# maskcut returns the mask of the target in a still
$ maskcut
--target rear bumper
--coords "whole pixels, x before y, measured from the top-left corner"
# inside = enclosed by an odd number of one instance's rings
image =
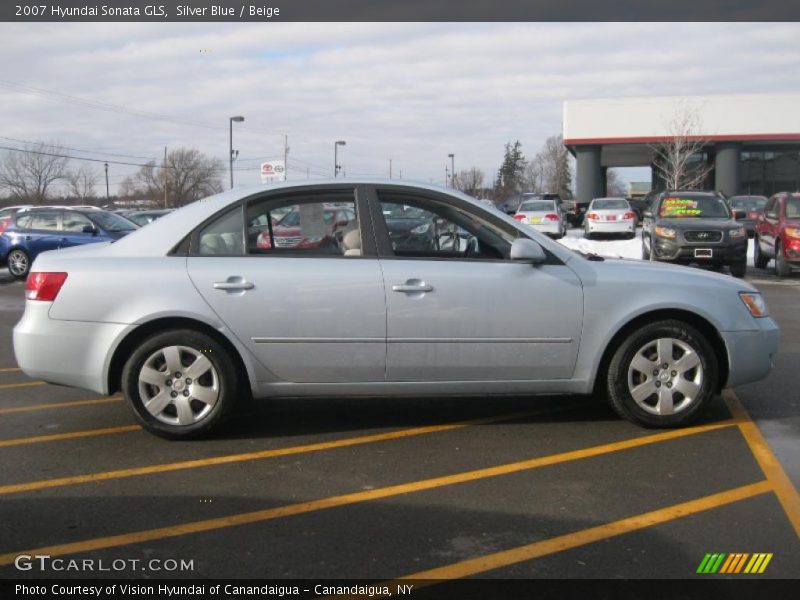
[[[108,394],[107,379],[106,375],[112,347],[130,325],[114,323],[100,323],[80,321],[69,321],[50,319],[48,313],[52,303],[27,301],[23,317],[13,330],[13,345],[17,364],[27,376],[51,383],[87,389],[103,394]]]
[[[635,219],[628,219],[630,220],[614,221],[610,222],[604,221],[585,220],[585,226],[590,233],[629,233],[635,231]]]
[[[553,235],[559,235],[562,230],[562,224],[558,221],[546,221],[548,222],[536,223],[528,223],[529,226],[538,231],[546,234]]]
[[[755,319],[758,329],[749,331],[731,332],[720,332],[727,350],[729,366],[729,375],[726,385],[730,387],[761,380],[767,376],[772,368],[773,360],[779,349],[779,340],[780,336],[778,326],[771,317]]]

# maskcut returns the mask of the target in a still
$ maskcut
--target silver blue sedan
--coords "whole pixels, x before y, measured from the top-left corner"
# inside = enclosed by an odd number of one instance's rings
[[[188,205],[117,241],[40,254],[27,281],[25,314],[13,331],[18,365],[31,377],[108,394],[122,391],[138,421],[149,431],[171,439],[205,435],[223,422],[244,397],[419,395],[512,394],[603,394],[620,415],[644,426],[669,427],[689,423],[720,389],[766,378],[778,346],[778,330],[757,290],[743,281],[722,275],[657,263],[606,259],[572,252],[525,225],[453,190],[387,181],[341,180],[315,183],[283,183],[222,193]]]

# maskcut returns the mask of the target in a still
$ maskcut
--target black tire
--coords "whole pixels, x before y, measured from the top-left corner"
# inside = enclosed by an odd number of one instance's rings
[[[687,323],[677,320],[661,320],[632,330],[615,351],[609,366],[607,378],[607,389],[609,401],[613,409],[622,417],[634,423],[651,428],[666,428],[682,426],[690,423],[707,404],[715,394],[719,372],[716,356],[711,345],[704,335]],[[690,400],[685,396],[678,401],[678,410],[670,414],[654,414],[635,401],[629,388],[628,373],[632,362],[642,349],[661,338],[669,338],[687,346],[698,355],[702,378],[696,396]],[[660,388],[661,382],[658,376],[648,372],[647,378],[639,383],[645,383],[650,380]],[[643,399],[643,404],[652,401],[652,397]],[[678,380],[673,378],[669,381],[670,385]],[[659,365],[654,365],[658,370],[662,373]],[[683,351],[678,347],[678,353]],[[694,371],[695,377],[699,371]],[[680,406],[683,401],[686,405]]]
[[[591,240],[593,236],[593,234],[592,233],[587,230],[589,229],[584,228],[584,238],[588,240]]]
[[[211,431],[219,427],[232,411],[240,393],[237,371],[227,349],[206,334],[190,329],[175,329],[152,335],[138,345],[126,362],[122,374],[122,391],[138,422],[148,431],[160,437],[173,440],[197,438],[208,435]],[[191,406],[192,416],[198,419],[190,424],[168,423],[164,419],[179,418],[176,400],[170,400],[164,410],[156,417],[148,411],[140,391],[142,385],[149,394],[167,388],[141,383],[139,378],[143,368],[160,350],[170,347],[179,347],[183,349],[179,356],[183,368],[188,368],[193,358],[192,353],[206,357],[212,367],[201,376],[207,381],[198,380],[193,384],[202,387],[208,382],[215,382],[217,393],[216,402],[206,411],[201,401],[195,399],[190,393],[187,403]],[[193,392],[189,385],[190,380],[181,377],[174,380],[176,386],[179,378],[181,388]],[[164,373],[168,374],[169,368],[165,362],[163,366]],[[179,400],[184,392],[173,392]]]
[[[743,278],[746,274],[747,266],[746,259],[740,262],[729,264],[729,269],[732,276],[738,278]]]
[[[791,269],[784,256],[779,242],[776,242],[775,251],[775,273],[777,277],[782,278],[788,277],[791,273]]]
[[[769,261],[769,257],[764,256],[761,250],[760,245],[760,241],[757,235],[753,237],[754,241],[754,267],[762,269],[766,268]]]
[[[650,260],[650,253],[647,248],[645,244],[645,238],[646,237],[642,236],[642,260]]]
[[[31,263],[29,255],[23,250],[19,248],[15,248],[7,255],[7,264],[9,272],[14,278],[19,280],[27,278],[27,276],[30,270]]]

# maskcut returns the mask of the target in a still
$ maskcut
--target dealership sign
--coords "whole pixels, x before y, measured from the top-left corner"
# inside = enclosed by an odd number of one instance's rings
[[[281,160],[272,161],[261,163],[261,182],[266,183],[276,181],[283,181],[286,179],[285,174],[285,163]]]

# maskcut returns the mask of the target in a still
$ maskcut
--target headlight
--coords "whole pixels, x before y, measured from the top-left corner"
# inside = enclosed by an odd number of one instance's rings
[[[731,239],[737,239],[742,237],[746,235],[746,232],[744,227],[740,227],[738,228],[729,230],[729,235]]]
[[[760,293],[750,292],[740,292],[740,297],[750,312],[753,317],[763,317],[768,316],[768,309]]]
[[[422,234],[426,233],[429,229],[430,228],[430,224],[425,223],[427,224],[420,225],[412,229],[411,228],[411,233],[416,234]]]
[[[671,228],[659,226],[656,226],[655,230],[655,234],[660,237],[672,239],[676,238],[676,231]]]
[[[794,238],[800,238],[800,228],[786,227],[784,230],[786,236]]]

